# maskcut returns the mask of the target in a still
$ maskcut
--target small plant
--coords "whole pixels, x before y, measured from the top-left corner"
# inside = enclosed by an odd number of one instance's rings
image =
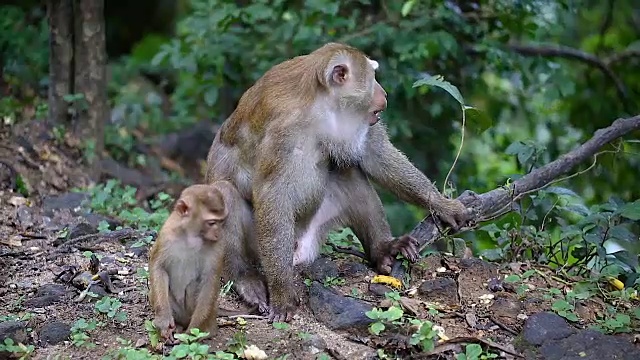
[[[427,352],[433,350],[435,345],[435,340],[438,336],[438,332],[433,328],[433,323],[429,321],[425,321],[414,319],[410,321],[412,325],[417,326],[417,331],[411,335],[410,342],[411,345],[418,345],[423,352]]]
[[[498,355],[488,352],[485,353],[480,345],[476,344],[467,344],[465,348],[465,354],[456,354],[456,360],[481,360],[497,358]]]
[[[220,296],[226,296],[231,290],[233,284],[233,280],[229,280],[221,287],[220,292],[219,291]]]
[[[125,312],[118,310],[122,307],[122,303],[117,299],[111,297],[105,296],[96,302],[95,307],[96,313],[104,315],[108,318],[122,323],[126,322],[127,318],[127,314]]]
[[[282,330],[288,330],[290,327],[290,325],[286,323],[282,322],[273,322],[273,324],[272,324],[275,329]]]
[[[123,339],[118,336],[117,341],[121,344],[114,353],[113,359],[118,360],[153,360],[160,358],[150,352],[145,348],[135,348],[131,340]]]
[[[7,352],[11,353],[16,356],[21,360],[30,358],[35,349],[34,345],[25,345],[21,343],[16,344],[14,340],[10,338],[5,338],[3,343],[0,343],[0,352]]]
[[[346,283],[345,279],[338,277],[328,276],[324,278],[323,285],[324,287],[328,287],[335,286],[343,285]]]
[[[632,331],[631,326],[631,317],[626,314],[616,314],[616,316],[605,319],[598,320],[598,322],[596,325],[592,325],[591,328],[601,332],[609,334],[624,333],[628,333]]]
[[[98,325],[97,321],[93,320],[88,322],[84,318],[80,318],[72,325],[71,330],[71,340],[73,345],[77,347],[93,348],[97,345],[89,341],[91,337],[86,333],[89,331],[95,330]]]
[[[228,340],[226,344],[227,346],[227,350],[232,353],[239,357],[243,357],[245,346],[246,348],[247,342],[245,330],[241,329],[240,331],[235,332],[232,338]]]
[[[404,313],[402,309],[396,306],[391,306],[386,310],[382,310],[378,308],[374,308],[371,310],[366,312],[365,315],[375,321],[369,325],[369,330],[373,335],[378,335],[386,328],[385,323],[394,323],[403,317]]]
[[[175,338],[179,340],[181,343],[172,348],[170,355],[176,358],[206,359],[209,352],[209,345],[198,343],[210,334],[207,332],[202,332],[198,329],[191,329],[189,333],[185,333],[175,334]]]

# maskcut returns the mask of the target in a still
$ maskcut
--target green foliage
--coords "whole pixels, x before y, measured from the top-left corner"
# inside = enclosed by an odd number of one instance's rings
[[[375,321],[369,325],[369,330],[373,335],[378,335],[386,328],[385,323],[393,323],[402,318],[404,314],[403,310],[399,307],[395,306],[391,306],[386,310],[382,310],[378,308],[373,308],[372,310],[365,312],[366,316]]]
[[[17,343],[11,338],[6,337],[0,345],[0,352],[7,352],[11,353],[19,359],[22,360],[29,359],[34,351],[36,346],[32,345],[25,345],[21,343]]]
[[[480,360],[496,358],[499,355],[488,352],[484,353],[482,347],[478,344],[467,344],[465,348],[465,353],[456,355],[456,360]]]
[[[97,314],[101,314],[107,317],[107,319],[114,320],[123,323],[125,323],[127,319],[127,314],[120,310],[122,303],[117,299],[106,296],[96,302],[95,307],[95,311]]]
[[[438,333],[433,328],[433,323],[429,321],[425,321],[417,319],[411,320],[411,324],[417,327],[417,331],[411,335],[410,342],[411,345],[418,345],[422,352],[427,352],[433,350],[435,346],[435,341],[438,337]]]
[[[151,229],[158,230],[166,220],[170,213],[169,204],[174,200],[167,194],[162,192],[157,194],[155,198],[148,202],[148,207],[153,212],[149,212],[142,207],[136,206],[138,203],[135,197],[136,192],[136,188],[129,186],[121,186],[119,180],[111,179],[104,184],[98,184],[88,190],[89,196],[89,207],[96,212],[109,215],[115,215],[122,220],[124,224],[137,227],[142,230]],[[152,238],[148,237],[136,243],[134,246],[142,246],[150,244]],[[99,228],[105,232],[108,228],[108,224],[101,223]]]
[[[345,279],[338,276],[335,277],[331,276],[326,276],[324,280],[323,281],[323,286],[328,287],[344,285],[347,281]]]
[[[80,318],[72,325],[71,330],[71,340],[73,345],[77,347],[93,348],[96,346],[95,343],[89,341],[90,337],[87,332],[94,331],[96,327],[100,325],[96,320],[92,320],[88,321],[84,318]]]

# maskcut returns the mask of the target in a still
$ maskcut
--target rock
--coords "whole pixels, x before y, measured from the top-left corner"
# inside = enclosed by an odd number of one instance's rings
[[[21,205],[17,210],[16,212],[18,221],[22,229],[26,229],[31,228],[34,224],[31,208],[25,205]]]
[[[63,285],[57,284],[46,284],[42,285],[38,288],[36,292],[36,296],[55,295],[60,296],[60,297],[65,295],[70,292],[72,291],[68,289]]]
[[[89,224],[97,228],[102,221],[106,221],[109,225],[109,230],[115,230],[119,226],[123,224],[120,220],[107,216],[99,214],[93,213],[86,213],[81,216],[89,223]]]
[[[325,257],[321,257],[316,260],[304,270],[305,276],[317,281],[323,282],[326,277],[337,277],[340,275],[337,267],[335,263],[330,259]]]
[[[525,323],[523,330],[524,339],[530,344],[537,346],[542,345],[545,341],[562,339],[574,333],[577,330],[572,327],[561,317],[553,313],[547,312],[531,315]]]
[[[327,347],[326,341],[320,336],[314,334],[309,337],[302,342],[303,346],[308,347],[310,352],[315,355],[316,354],[326,349]]]
[[[345,277],[352,277],[360,275],[365,275],[369,272],[369,268],[363,263],[350,261],[351,262],[344,263],[340,268],[341,275]]]
[[[55,212],[62,209],[67,209],[71,210],[72,214],[79,215],[84,200],[89,200],[89,194],[78,192],[71,192],[59,195],[45,196],[42,202],[43,211],[43,215],[53,217]]]
[[[373,294],[380,296],[384,296],[386,292],[389,292],[394,291],[391,288],[385,285],[376,283],[370,283],[368,287],[370,292]]]
[[[325,287],[316,281],[314,281],[311,286],[309,292],[309,302],[311,310],[317,320],[323,323],[331,329],[336,330],[364,326],[366,326],[372,322],[365,314],[365,312],[371,310],[371,306],[350,297],[346,297],[335,291]]]
[[[97,226],[94,226],[88,223],[82,222],[81,222],[72,227],[67,237],[68,240],[75,239],[75,238],[91,234],[99,233],[98,232]]]
[[[26,324],[22,322],[16,321],[7,321],[0,323],[0,343],[4,343],[5,338],[11,338],[16,344],[19,343],[27,344],[28,338],[26,328]],[[10,354],[7,352],[0,352],[0,359],[9,359]]]
[[[39,334],[40,341],[47,344],[53,345],[59,343],[68,339],[71,332],[71,326],[65,323],[58,321],[53,321],[48,323],[47,323],[40,329]]]
[[[531,315],[525,322],[522,339],[529,346],[524,346],[524,356],[528,359],[557,360],[563,359],[572,360],[593,360],[612,359],[631,360],[640,358],[640,351],[630,342],[619,336],[606,335],[594,330],[587,329],[579,330],[570,326],[565,319],[553,313],[545,312]]]
[[[418,292],[421,298],[427,301],[436,301],[448,304],[455,304],[458,302],[457,285],[454,279],[446,277],[442,277],[431,280],[424,281],[419,287]]]
[[[34,297],[25,301],[24,305],[29,308],[40,308],[44,307],[49,306],[59,301],[69,292],[63,285],[55,284],[46,284],[39,287]]]

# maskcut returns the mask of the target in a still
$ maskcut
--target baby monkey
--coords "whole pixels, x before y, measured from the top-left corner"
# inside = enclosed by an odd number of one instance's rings
[[[150,251],[149,268],[150,302],[154,315],[153,323],[159,330],[164,341],[173,342],[173,335],[178,325],[186,332],[195,327],[212,335],[217,333],[218,298],[220,287],[220,281],[224,258],[224,247],[231,236],[244,236],[243,211],[239,203],[244,201],[234,186],[226,181],[217,181],[209,185],[197,184],[185,188],[175,204],[172,212],[162,227]]]

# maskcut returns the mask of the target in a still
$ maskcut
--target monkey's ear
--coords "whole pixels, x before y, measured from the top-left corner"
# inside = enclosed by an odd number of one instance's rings
[[[174,210],[181,216],[185,216],[187,215],[189,211],[189,207],[187,203],[182,199],[179,199],[176,203],[174,207]]]
[[[331,77],[332,82],[338,85],[344,85],[347,81],[349,77],[349,67],[345,64],[338,64],[334,66],[333,67]]]

